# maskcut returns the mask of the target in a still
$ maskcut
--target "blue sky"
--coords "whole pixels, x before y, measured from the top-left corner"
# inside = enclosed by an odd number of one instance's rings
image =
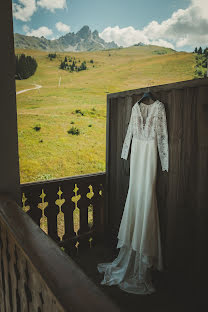
[[[146,44],[156,44],[173,48],[179,50],[192,51],[195,46],[208,46],[208,0],[13,0],[13,10],[14,32],[28,35],[43,36],[49,39],[57,38],[69,32],[76,32],[85,25],[89,26],[91,30],[98,30],[100,37],[107,41],[115,41],[117,44],[125,47],[130,46],[141,41]]]

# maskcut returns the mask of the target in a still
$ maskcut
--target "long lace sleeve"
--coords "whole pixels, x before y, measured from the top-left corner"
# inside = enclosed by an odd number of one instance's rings
[[[168,171],[169,163],[168,165],[169,159],[168,139],[167,123],[166,118],[165,108],[163,103],[160,103],[159,109],[158,111],[157,130],[157,142],[160,159],[162,168],[162,171]]]
[[[123,145],[122,151],[121,154],[121,158],[125,159],[126,161],[128,157],[129,149],[133,133],[133,108],[131,112],[130,122],[129,122],[125,138]]]

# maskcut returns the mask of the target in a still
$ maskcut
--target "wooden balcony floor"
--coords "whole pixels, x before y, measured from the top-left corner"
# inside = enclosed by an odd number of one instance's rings
[[[103,278],[103,274],[100,274],[97,269],[97,264],[103,262],[110,262],[118,255],[110,248],[100,244],[85,251],[79,252],[73,259],[85,273],[96,285],[99,288],[109,297],[115,302],[122,312],[130,311],[134,312],[143,311],[153,312],[157,311],[166,312],[181,312],[197,310],[190,294],[184,291],[175,291],[168,286],[163,273],[157,272],[153,272],[153,280],[156,288],[156,292],[150,295],[138,295],[127,293],[121,290],[116,285],[110,286],[101,285],[100,283]],[[199,308],[198,303],[197,306]]]

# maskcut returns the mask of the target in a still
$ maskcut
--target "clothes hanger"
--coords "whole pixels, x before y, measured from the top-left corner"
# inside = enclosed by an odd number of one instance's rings
[[[155,99],[151,92],[150,92],[148,87],[148,91],[144,93],[142,97],[137,103],[140,104],[141,103],[143,99],[149,98],[153,100],[154,102],[155,100]]]

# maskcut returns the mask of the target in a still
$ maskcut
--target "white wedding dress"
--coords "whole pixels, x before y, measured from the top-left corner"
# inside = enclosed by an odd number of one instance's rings
[[[156,195],[157,149],[158,150],[163,171],[168,171],[168,136],[165,109],[164,104],[157,100],[153,104],[135,103],[132,109],[131,116],[121,154],[121,158],[126,159],[128,158],[131,140],[132,141],[130,163],[130,176],[128,193],[118,234],[118,239],[117,248],[120,248],[119,254],[113,262],[109,263],[101,263],[96,266],[100,273],[105,273],[101,285],[116,285],[124,291],[136,294],[152,294],[155,290],[151,277],[151,269],[163,270],[163,265],[161,249],[160,231]]]

